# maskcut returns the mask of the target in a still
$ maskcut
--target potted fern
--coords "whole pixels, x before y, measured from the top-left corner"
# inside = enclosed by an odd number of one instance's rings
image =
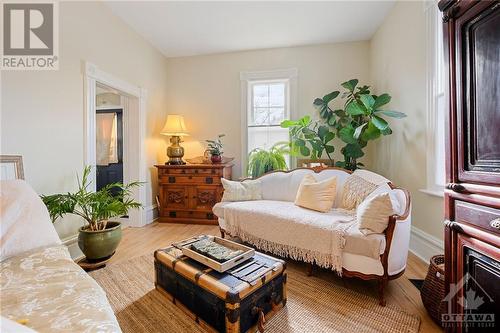
[[[122,234],[120,222],[110,221],[113,217],[118,217],[127,215],[129,210],[140,208],[141,204],[133,200],[132,196],[132,189],[143,184],[139,182],[132,182],[126,185],[119,183],[115,183],[109,184],[96,192],[89,190],[90,182],[89,177],[91,170],[91,166],[85,167],[81,180],[77,175],[78,186],[78,190],[73,193],[58,194],[43,196],[41,197],[49,212],[51,218],[53,222],[67,214],[71,214],[81,217],[85,224],[79,229],[78,242],[79,247],[85,255],[87,259],[97,261],[107,259],[113,255],[121,239]]]
[[[253,178],[257,178],[266,173],[275,170],[285,170],[288,168],[286,162],[284,154],[285,155],[290,153],[288,146],[288,143],[279,143],[272,146],[270,150],[266,150],[259,148],[252,150],[249,154],[247,169],[247,174]]]
[[[222,163],[223,145],[221,139],[221,138],[225,136],[225,134],[219,134],[216,140],[204,140],[208,143],[208,147],[207,149],[211,155],[211,159],[212,163]]]

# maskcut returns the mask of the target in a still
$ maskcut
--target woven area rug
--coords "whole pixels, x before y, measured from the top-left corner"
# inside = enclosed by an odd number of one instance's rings
[[[288,301],[286,307],[266,323],[266,332],[320,333],[343,332],[419,332],[420,318],[390,306],[380,307],[376,299],[345,288],[316,277],[308,277],[291,264],[287,269],[288,273]],[[181,310],[169,301],[159,292],[154,289],[154,280],[153,257],[148,255],[132,259],[127,262],[111,265],[103,269],[89,273],[105,290],[123,331],[137,333],[184,332],[189,333],[204,332],[203,328],[198,325]]]

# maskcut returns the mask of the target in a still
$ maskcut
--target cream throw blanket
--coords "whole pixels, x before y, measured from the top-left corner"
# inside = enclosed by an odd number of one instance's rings
[[[62,244],[53,225],[46,207],[35,191],[23,180],[6,180],[0,182],[0,261],[32,249]]]
[[[348,228],[355,223],[354,211],[350,212],[338,209],[334,209],[326,213],[320,213],[295,206],[288,209],[283,209],[283,202],[266,200],[264,205],[262,201],[249,201],[244,204],[232,205],[224,205],[224,229],[233,236],[238,237],[262,250],[267,251],[280,256],[284,256],[310,263],[314,263],[322,267],[330,268],[341,275],[342,271],[342,250],[345,244],[344,236]],[[291,218],[296,223],[290,223]]]

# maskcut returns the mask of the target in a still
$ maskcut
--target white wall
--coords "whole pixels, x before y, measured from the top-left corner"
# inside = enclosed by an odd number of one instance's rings
[[[90,61],[101,69],[135,85],[148,89],[147,122],[147,163],[150,168],[156,163],[156,157],[160,140],[157,119],[163,119],[167,81],[166,61],[162,54],[155,49],[119,19],[111,13],[108,7],[98,2],[61,2],[60,7],[60,67],[58,71],[48,71],[2,72],[1,99],[1,154],[23,154],[24,160],[25,177],[40,195],[75,190],[75,175],[83,169],[83,130],[84,106],[82,65],[83,61]],[[56,226],[62,238],[75,234],[75,225],[62,220]],[[147,185],[148,205],[152,202],[151,187]]]
[[[444,208],[443,199],[418,191],[426,187],[426,57],[424,5],[420,2],[398,2],[373,37],[370,43],[370,70],[372,83],[378,93],[387,92],[393,97],[389,108],[407,113],[407,119],[391,121],[394,134],[384,138],[371,145],[369,168],[384,175],[397,185],[406,188],[411,191],[413,206],[413,226],[439,239],[443,239],[443,220]]]
[[[167,59],[168,80],[167,105],[166,110],[170,113],[179,113],[185,116],[186,124],[191,134],[183,145],[186,151],[186,158],[202,155],[204,150],[203,140],[213,138],[220,133],[224,133],[225,155],[235,157],[236,164],[233,170],[236,178],[241,176],[241,137],[240,72],[294,68],[298,68],[298,81],[297,107],[299,115],[311,114],[318,115],[312,104],[313,99],[340,88],[340,83],[356,77],[367,84],[369,77],[369,42],[355,42],[351,43],[330,44],[300,47],[273,49]],[[164,149],[157,151],[157,158],[163,162],[166,158]]]

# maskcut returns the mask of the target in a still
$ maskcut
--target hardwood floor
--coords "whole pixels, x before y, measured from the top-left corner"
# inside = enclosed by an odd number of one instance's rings
[[[123,233],[123,239],[116,253],[109,263],[117,263],[146,254],[153,253],[156,249],[167,246],[174,242],[196,235],[203,234],[219,235],[218,226],[202,225],[168,224],[154,223],[142,228],[126,228]],[[387,306],[396,306],[421,318],[420,332],[442,332],[441,328],[432,321],[422,304],[419,292],[408,279],[424,279],[427,272],[427,264],[410,252],[406,270],[404,275],[398,279],[389,282],[386,295],[387,301]],[[314,274],[319,277],[331,280],[340,285],[350,288],[359,292],[371,295],[375,298],[377,297],[377,286],[375,282],[368,282],[357,279],[340,278],[330,271],[321,269],[315,269]],[[305,264],[296,262],[289,264],[303,265],[305,270]]]

